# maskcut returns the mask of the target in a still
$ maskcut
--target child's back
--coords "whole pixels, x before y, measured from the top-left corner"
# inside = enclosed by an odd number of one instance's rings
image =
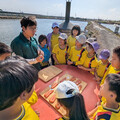
[[[101,105],[102,106],[98,106],[98,108],[94,115],[93,116],[90,120],[120,120],[120,112],[119,111],[120,107],[116,110],[115,111],[112,109],[105,107]]]
[[[57,86],[57,87],[55,91],[56,97],[61,106],[65,108],[66,110],[66,115],[61,118],[57,119],[60,120],[89,120],[85,109],[84,101],[83,97],[79,92],[78,86],[73,82],[69,81],[65,81],[61,83]]]

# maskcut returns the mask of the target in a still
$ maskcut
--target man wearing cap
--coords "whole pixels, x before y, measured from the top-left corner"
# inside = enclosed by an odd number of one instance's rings
[[[59,26],[58,23],[54,22],[52,25],[52,29],[53,31],[47,35],[47,45],[49,48],[49,49],[51,53],[53,49],[56,44],[58,44],[58,38],[60,34],[59,30]],[[52,65],[53,63],[54,65],[54,60],[51,54]]]
[[[110,51],[107,49],[103,49],[100,53],[99,57],[100,61],[99,60],[98,65],[95,70],[95,77],[96,81],[100,83],[102,79],[106,72],[107,74],[109,70],[109,69],[111,65],[111,64],[108,59],[109,59],[110,55]]]
[[[66,44],[67,36],[65,33],[61,33],[59,37],[58,36],[59,40],[58,39],[59,43],[58,44],[54,46],[53,50],[52,51],[54,61],[55,59],[55,64],[66,64],[67,60],[67,56],[69,55],[67,55],[69,50]]]
[[[86,58],[87,54],[85,47],[82,46],[85,44],[86,39],[85,35],[78,35],[80,36],[76,36],[76,41],[75,46],[72,47],[69,54],[69,58],[67,63],[69,64],[67,65],[77,65],[75,66],[79,65],[83,65],[84,62]]]

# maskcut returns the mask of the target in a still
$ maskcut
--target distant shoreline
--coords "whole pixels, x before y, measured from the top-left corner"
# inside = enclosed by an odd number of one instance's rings
[[[25,16],[36,16],[36,18],[41,19],[57,19],[64,20],[65,18],[66,17],[56,16],[50,16],[44,15],[34,14],[26,13],[12,12],[4,11],[0,11],[0,19],[20,19],[24,17]],[[87,22],[94,21],[98,23],[111,24],[116,24],[120,25],[120,21],[110,20],[96,19],[81,18],[77,17],[76,18],[74,17],[70,17],[70,20],[78,21],[82,21]]]
[[[21,19],[22,17],[10,16],[0,16],[0,19]]]

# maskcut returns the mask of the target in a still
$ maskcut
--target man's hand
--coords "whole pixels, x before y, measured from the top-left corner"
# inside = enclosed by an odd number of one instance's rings
[[[38,55],[40,56],[36,57],[36,61],[38,62],[42,62],[44,60],[44,56],[42,55]]]
[[[44,53],[40,48],[38,51],[38,55],[43,55],[44,57]]]

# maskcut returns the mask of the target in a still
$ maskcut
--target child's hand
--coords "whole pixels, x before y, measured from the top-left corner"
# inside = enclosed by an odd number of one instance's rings
[[[97,76],[96,75],[95,79],[99,84],[101,82],[101,78]]]
[[[79,65],[76,67],[81,68],[81,65]]]
[[[68,60],[67,63],[69,65],[73,64],[73,62]]]
[[[58,65],[60,65],[60,63],[58,62],[55,63]]]
[[[41,49],[40,55],[43,55],[44,57],[44,53]]]
[[[83,69],[85,68],[81,65],[78,65],[78,68]]]
[[[43,55],[44,57],[44,53],[38,46],[38,50],[36,51],[38,51],[38,55]]]
[[[35,112],[38,116],[39,118],[40,115],[39,111],[35,110]]]

